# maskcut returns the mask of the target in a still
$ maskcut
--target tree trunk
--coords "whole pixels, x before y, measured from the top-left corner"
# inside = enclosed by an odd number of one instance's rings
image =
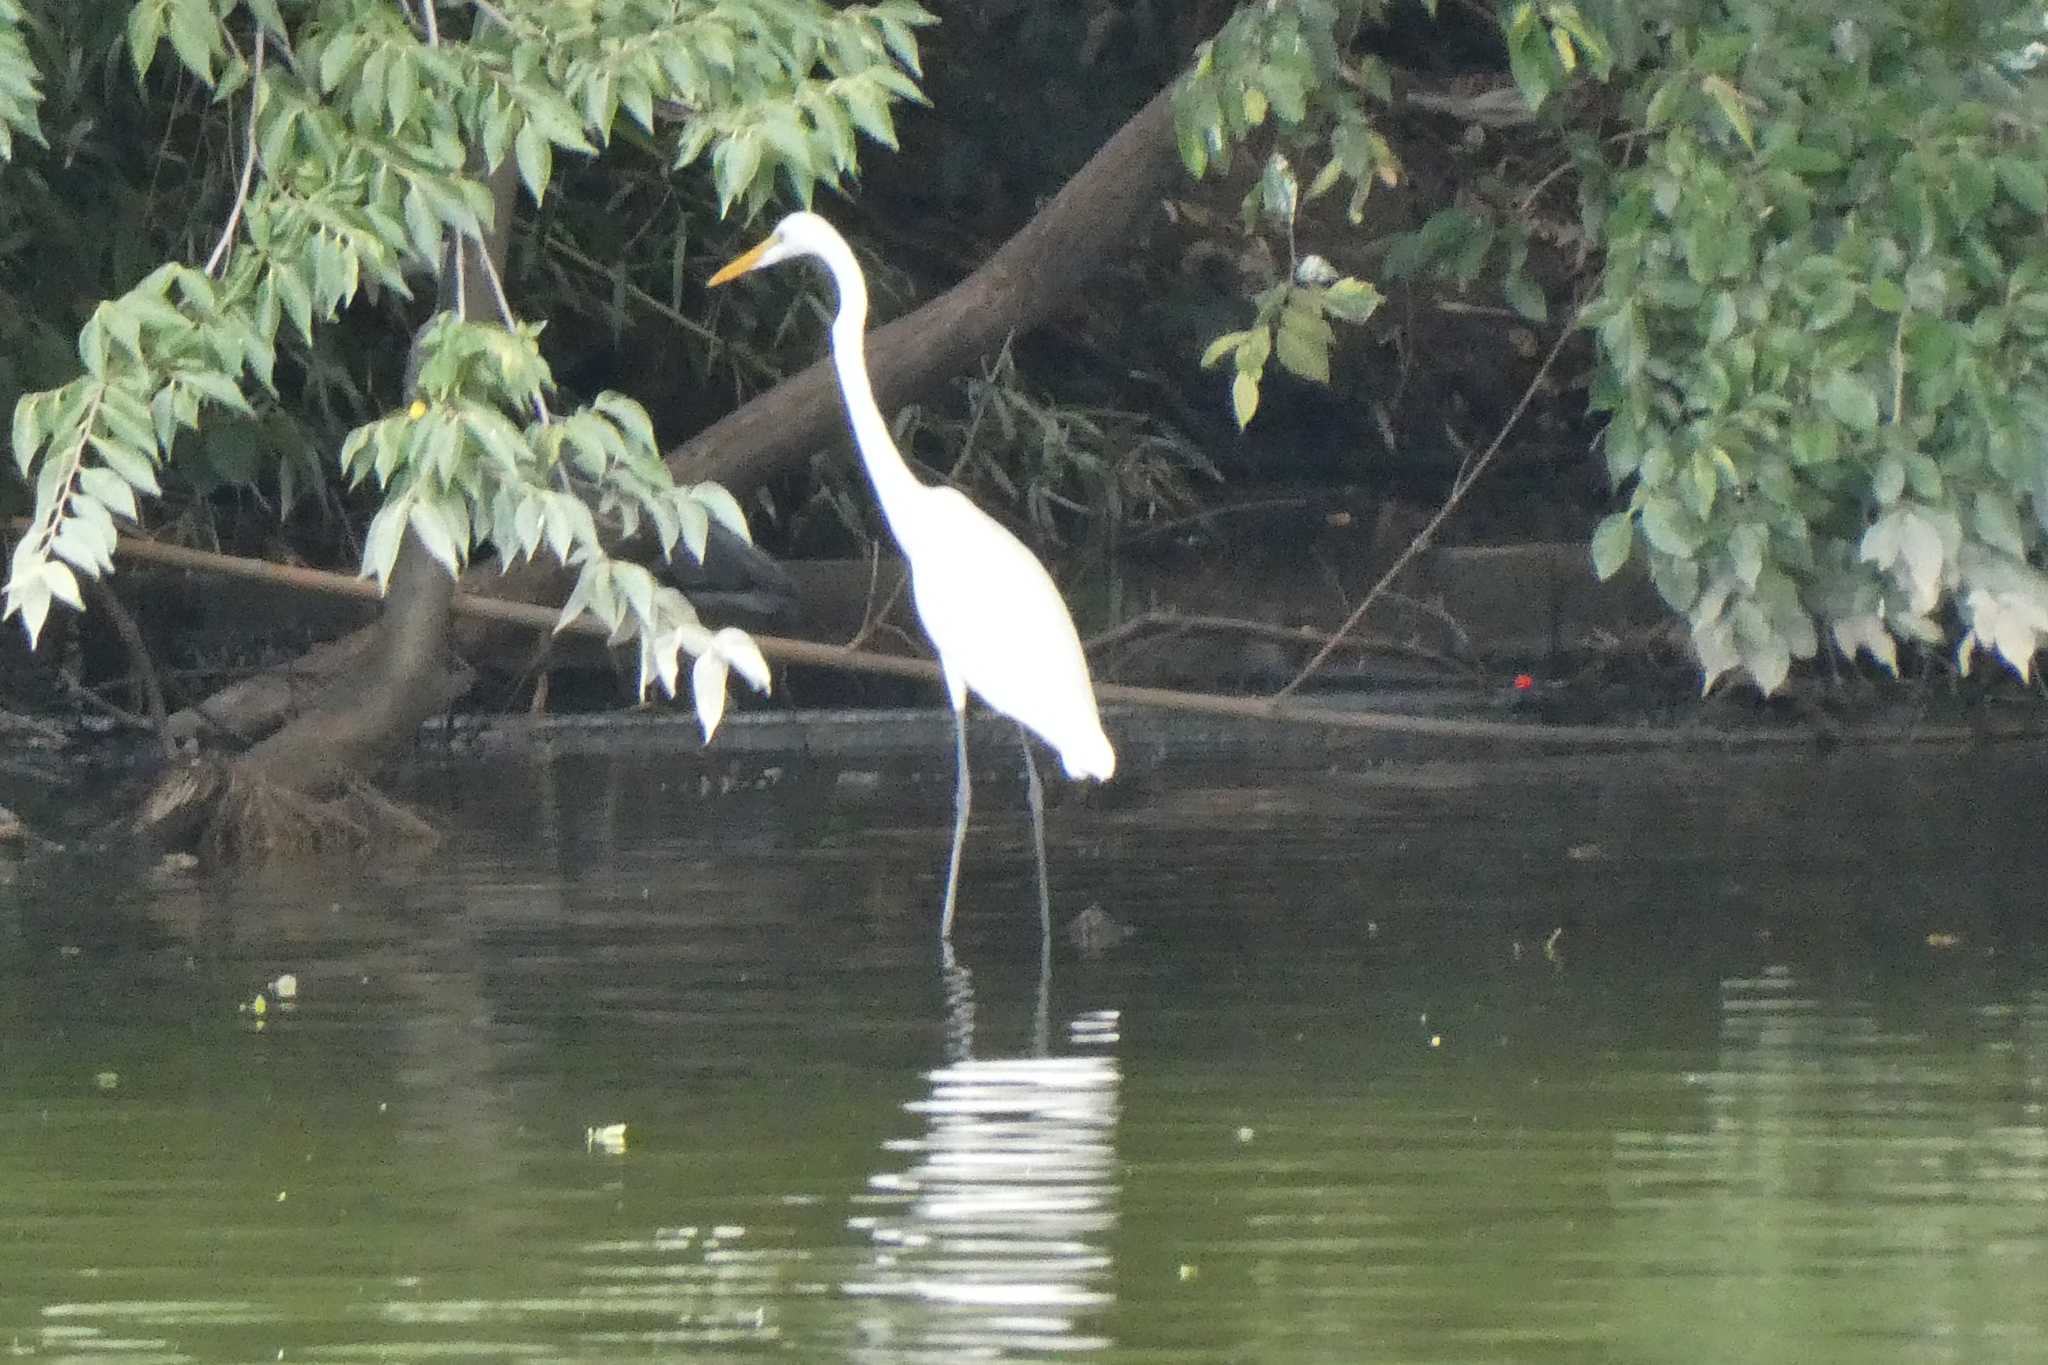
[[[432,715],[467,690],[470,671],[451,656],[448,636],[455,580],[409,531],[391,575],[380,620],[349,642],[321,650],[331,670],[313,705],[224,766],[203,762],[168,773],[145,802],[136,825],[159,842],[177,844],[200,835],[217,859],[236,861],[338,847],[361,850],[431,833],[420,821],[368,789],[366,779]],[[480,317],[495,314],[495,300],[473,243],[455,242],[444,259],[440,301]],[[488,178],[495,210],[488,248],[494,268],[503,262],[517,181],[510,160]],[[247,714],[226,711],[216,699],[205,706],[206,721],[243,734],[261,732]],[[300,688],[288,685],[267,700],[290,699]],[[292,669],[302,683],[309,670]]]
[[[381,618],[370,630],[371,643],[356,667],[330,685],[316,704],[236,759],[236,768],[270,783],[313,792],[328,791],[375,770],[409,740],[427,718],[446,708],[468,688],[469,670],[453,660],[447,643],[455,581],[415,536],[408,533],[391,577]]]
[[[451,658],[448,643],[454,580],[412,531],[407,532],[388,585],[384,609],[367,654],[327,689],[319,702],[236,760],[243,772],[275,784],[316,792],[332,788],[338,780],[370,774],[399,746],[409,741],[422,722],[466,691],[470,672]],[[457,307],[465,317],[495,317],[498,307],[475,242],[452,241],[444,259],[439,298],[443,307]],[[493,198],[493,217],[487,243],[490,270],[503,271],[517,185],[515,165],[508,159],[484,179]]]

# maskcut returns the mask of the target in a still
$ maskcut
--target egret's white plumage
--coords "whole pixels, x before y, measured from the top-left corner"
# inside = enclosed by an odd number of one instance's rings
[[[1102,728],[1084,653],[1061,596],[1043,565],[1014,535],[954,488],[922,484],[901,458],[874,397],[864,361],[864,331],[868,302],[864,278],[851,249],[832,226],[816,214],[801,211],[784,218],[766,240],[716,273],[710,283],[719,285],[743,273],[807,254],[820,260],[835,280],[840,302],[831,330],[832,354],[854,437],[886,520],[910,567],[913,602],[939,657],[957,724],[956,823],[941,931],[950,934],[968,807],[964,714],[969,690],[1043,739],[1059,753],[1070,777],[1106,780],[1115,772],[1115,753]]]

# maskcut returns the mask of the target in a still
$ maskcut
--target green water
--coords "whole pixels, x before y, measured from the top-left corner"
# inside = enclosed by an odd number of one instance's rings
[[[952,967],[933,943],[950,773],[770,759],[450,759],[419,781],[451,837],[430,860],[362,874],[98,884],[90,865],[0,888],[0,1355],[44,1361],[959,1361],[1054,1358],[1117,1362],[2010,1362],[2048,1359],[2048,877],[2034,754],[1949,755],[1272,764],[1132,761],[1115,787],[1053,812],[1055,920],[1098,906],[1137,932],[1104,956],[1041,952],[1015,783],[983,785]]]

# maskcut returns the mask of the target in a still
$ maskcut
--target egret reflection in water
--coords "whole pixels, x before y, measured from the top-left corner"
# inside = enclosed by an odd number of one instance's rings
[[[1042,959],[1034,1056],[972,1057],[974,1001],[970,974],[946,952],[945,971],[953,1061],[929,1073],[927,1094],[904,1107],[924,1122],[923,1134],[885,1144],[911,1164],[874,1175],[850,1225],[870,1238],[873,1254],[863,1276],[842,1286],[849,1297],[873,1301],[854,1315],[862,1359],[998,1359],[1013,1351],[1072,1353],[1105,1349],[1109,1343],[1090,1323],[1110,1305],[1113,1263],[1105,1243],[1115,1221],[1119,1014],[1115,1009],[1080,1013],[1067,1023],[1064,1050],[1052,1054],[1045,1039],[1050,950]]]

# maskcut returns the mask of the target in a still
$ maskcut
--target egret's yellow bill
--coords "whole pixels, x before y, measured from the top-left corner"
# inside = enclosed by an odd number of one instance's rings
[[[718,270],[708,281],[709,287],[722,285],[754,269],[773,241],[771,237],[753,247]]]

